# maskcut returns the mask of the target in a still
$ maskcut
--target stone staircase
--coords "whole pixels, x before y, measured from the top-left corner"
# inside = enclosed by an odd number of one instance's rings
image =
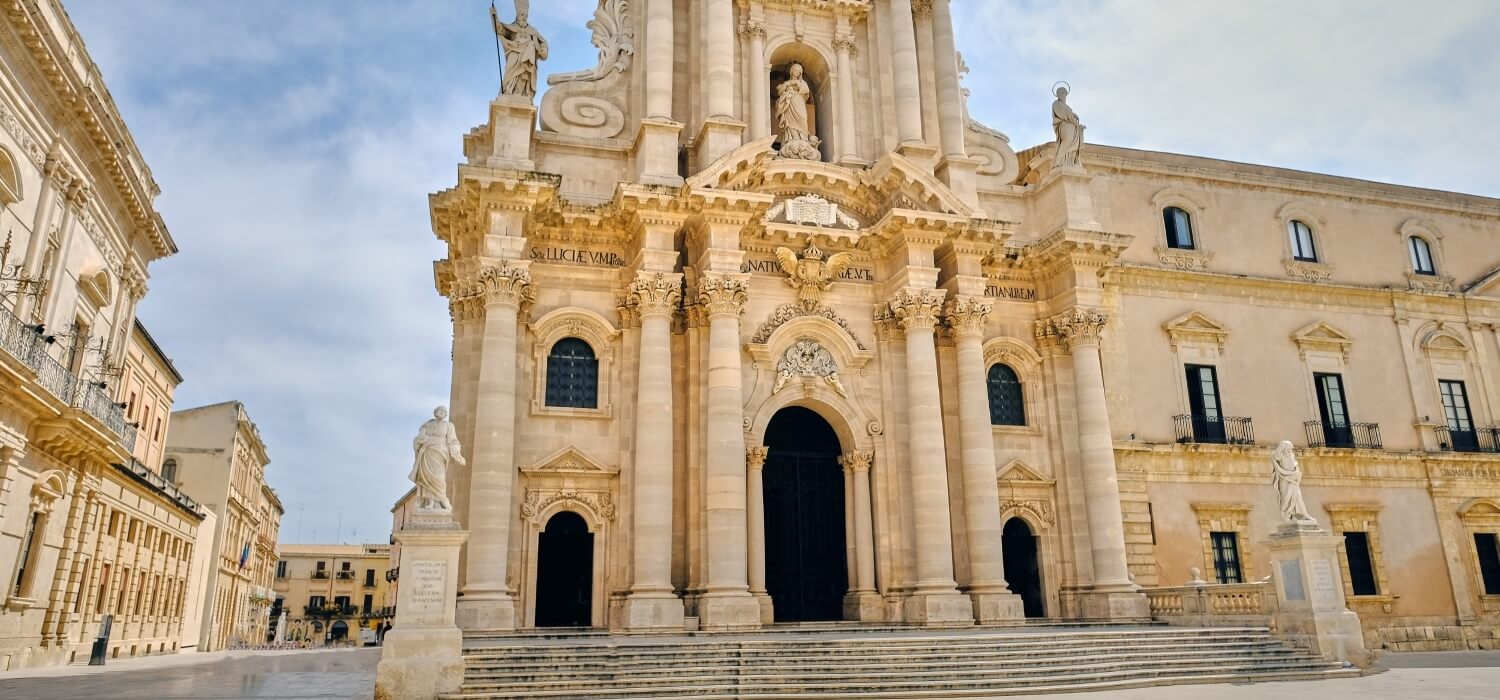
[[[910,628],[839,628],[781,629],[758,633],[654,637],[579,635],[469,635],[465,641],[466,670],[463,687],[444,700],[504,700],[526,698],[587,698],[591,700],[654,698],[935,698],[1091,691],[1171,684],[1303,680],[1359,675],[1358,670],[1325,661],[1273,639],[1266,628],[1200,628],[1117,626],[1076,627],[1038,626],[957,630],[914,630]]]

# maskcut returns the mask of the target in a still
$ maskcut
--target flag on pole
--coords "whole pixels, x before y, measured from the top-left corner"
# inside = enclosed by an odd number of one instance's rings
[[[239,566],[242,569],[246,568],[250,554],[250,545],[247,540],[242,549],[242,552],[240,557]]]

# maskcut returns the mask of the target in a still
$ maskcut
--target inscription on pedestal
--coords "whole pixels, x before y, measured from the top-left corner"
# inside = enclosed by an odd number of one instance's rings
[[[1285,599],[1289,601],[1303,601],[1307,599],[1304,586],[1300,560],[1279,560],[1280,573]]]
[[[409,612],[416,615],[438,614],[443,611],[444,596],[447,574],[447,561],[415,561],[403,578],[402,585],[411,587],[405,609],[400,612]]]
[[[1333,570],[1333,562],[1327,559],[1315,559],[1310,561],[1310,575],[1312,584],[1314,605],[1318,608],[1337,605],[1336,582]]]

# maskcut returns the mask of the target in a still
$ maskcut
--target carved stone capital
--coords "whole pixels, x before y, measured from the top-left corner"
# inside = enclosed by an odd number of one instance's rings
[[[744,280],[724,275],[710,274],[700,277],[698,287],[698,301],[710,319],[721,316],[731,316],[737,318],[742,312],[748,297],[747,292],[748,285]]]
[[[1039,344],[1045,348],[1058,347],[1069,348],[1087,346],[1097,346],[1104,328],[1108,321],[1108,315],[1101,310],[1077,307],[1048,319],[1036,321],[1036,336]]]
[[[747,40],[757,38],[764,40],[767,36],[767,31],[763,22],[748,20],[741,23],[739,30],[740,37]]]
[[[672,316],[681,301],[682,291],[682,275],[674,273],[643,273],[629,286],[628,299],[636,314],[643,319],[654,316]]]
[[[764,446],[755,446],[747,448],[746,453],[746,461],[747,469],[751,471],[757,471],[763,469],[766,460],[768,455],[768,448]]]
[[[932,7],[933,0],[912,0],[911,5],[913,14],[916,18],[930,20],[932,16],[933,6]]]
[[[485,306],[508,306],[519,310],[530,305],[534,298],[529,270],[502,263],[497,266],[487,266],[480,269],[475,281],[477,288],[473,290],[482,296]]]
[[[942,313],[943,302],[946,291],[939,289],[923,289],[908,287],[901,289],[889,303],[889,307],[892,314],[906,331],[935,329]]]
[[[464,296],[455,296],[451,298],[449,304],[450,317],[454,324],[468,323],[484,318],[484,296],[471,294]]]
[[[993,307],[991,302],[974,297],[960,296],[949,301],[946,310],[947,322],[956,337],[977,337],[982,339],[986,331],[988,319]]]
[[[849,33],[838,33],[833,40],[832,45],[836,52],[840,52],[847,53],[850,58],[855,57],[858,53],[858,47],[855,39],[853,35]]]
[[[870,451],[862,451],[856,450],[846,452],[838,458],[839,464],[848,472],[856,473],[867,472],[870,468],[873,462],[874,453]]]

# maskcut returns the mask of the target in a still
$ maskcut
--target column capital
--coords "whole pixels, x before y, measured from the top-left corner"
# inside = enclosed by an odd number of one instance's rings
[[[474,295],[460,296],[456,294],[450,298],[449,306],[450,318],[454,324],[466,323],[481,319],[484,315],[484,299],[482,295]]]
[[[1047,319],[1036,321],[1035,333],[1039,344],[1045,348],[1058,347],[1070,349],[1076,347],[1097,346],[1109,318],[1105,311],[1081,307],[1075,307],[1070,310]]]
[[[874,453],[870,451],[863,451],[856,450],[846,452],[838,458],[838,462],[847,472],[854,473],[860,473],[868,471],[872,465],[873,461]]]
[[[922,19],[929,19],[932,17],[933,5],[933,0],[911,0],[912,13],[915,18]]]
[[[939,321],[946,290],[907,287],[900,290],[889,303],[890,312],[899,322],[902,328],[909,332],[916,330],[933,330]]]
[[[976,337],[982,340],[987,328],[988,320],[993,308],[993,303],[979,298],[967,296],[960,296],[950,299],[946,307],[946,320],[956,337]]]
[[[709,273],[700,277],[697,292],[698,302],[710,319],[722,316],[739,317],[743,310],[748,297],[748,286],[744,279],[734,276]]]
[[[467,281],[461,285],[452,298],[457,299],[470,299],[480,302],[483,307],[496,306],[507,306],[518,309],[529,306],[534,298],[529,270],[523,267],[513,266],[508,262],[502,261],[497,265],[484,265]]]
[[[680,273],[641,273],[629,287],[627,297],[629,304],[640,318],[655,316],[671,316],[680,302],[683,279]]]
[[[753,39],[757,38],[763,40],[767,37],[767,31],[763,22],[750,19],[743,20],[739,27],[739,34],[742,39]]]
[[[858,51],[858,46],[852,32],[838,32],[831,43],[837,54],[844,54],[850,57],[857,55]]]
[[[754,446],[746,449],[746,465],[748,470],[753,471],[759,471],[763,469],[766,460],[768,456],[768,448],[764,446]]]

